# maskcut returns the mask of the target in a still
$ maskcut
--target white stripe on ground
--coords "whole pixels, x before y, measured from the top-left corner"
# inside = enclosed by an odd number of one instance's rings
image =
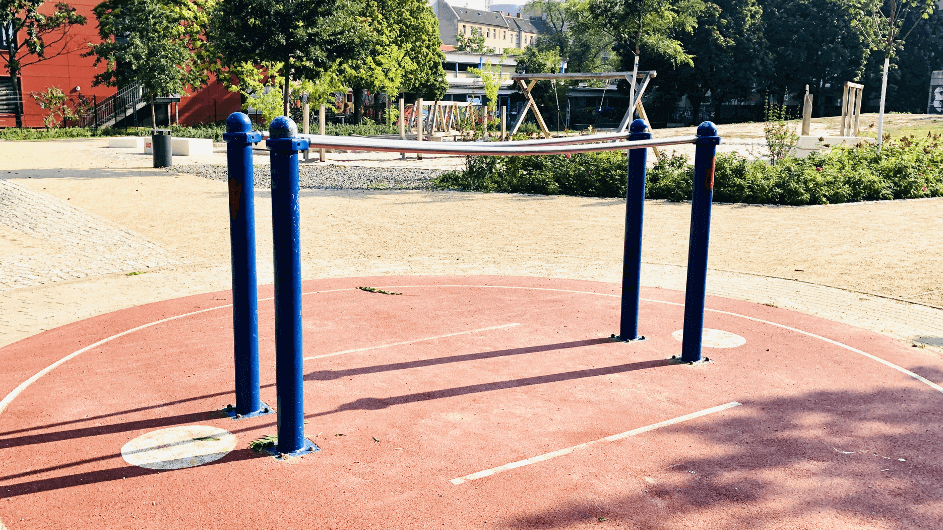
[[[706,308],[705,311],[734,316],[784,329],[815,338],[863,356],[882,364],[927,385],[938,392],[943,393],[943,386],[933,382],[909,370],[884,359],[837,341],[793,327],[778,323],[727,311]],[[564,290],[560,289],[533,287],[474,285],[466,285],[456,284],[454,285],[444,285],[384,286],[388,288],[453,287],[459,287],[521,289],[526,289],[595,295],[611,297],[620,297],[618,294],[599,293],[588,291]],[[639,298],[643,301],[684,307],[683,303],[665,301],[651,299]]]
[[[60,359],[42,370],[23,382],[7,395],[0,403],[0,414],[2,414],[12,401],[26,389],[38,380],[58,367],[83,353],[121,337],[153,326],[210,311],[233,307],[233,304],[226,304],[170,317],[145,324],[108,337],[74,352]],[[305,295],[350,290],[353,288],[322,291],[316,291],[301,293]],[[258,302],[273,300],[273,297],[259,299]]]
[[[729,409],[741,405],[738,401],[725,404],[632,430],[540,455],[471,474],[458,478],[452,479],[451,482],[456,485],[490,476],[502,472],[566,455],[578,450],[583,449],[604,442],[616,441],[664,427],[684,422],[693,419]]]
[[[436,336],[380,345],[347,350],[303,358],[304,361],[319,359],[346,354],[373,350],[411,344],[445,338],[476,333],[494,330],[505,329],[521,325],[517,322],[508,324],[452,333]]]

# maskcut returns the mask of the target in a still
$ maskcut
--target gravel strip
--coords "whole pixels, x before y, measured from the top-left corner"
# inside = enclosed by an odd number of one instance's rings
[[[400,168],[377,168],[348,166],[330,164],[326,165],[299,165],[299,187],[303,189],[336,189],[401,190],[432,189],[432,181],[446,171],[439,170]],[[172,170],[178,173],[191,174],[210,179],[224,181],[228,180],[227,168],[223,165],[199,164],[174,166]],[[268,165],[259,164],[254,167],[255,188],[260,189],[269,189],[271,176]]]

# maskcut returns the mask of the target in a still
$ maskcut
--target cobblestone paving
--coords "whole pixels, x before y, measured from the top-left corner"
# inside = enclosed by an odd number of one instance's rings
[[[184,259],[173,255],[140,235],[50,197],[33,192],[15,183],[0,178],[0,243],[4,251],[0,256],[0,292],[18,288],[120,272],[138,271],[156,267],[186,263]]]

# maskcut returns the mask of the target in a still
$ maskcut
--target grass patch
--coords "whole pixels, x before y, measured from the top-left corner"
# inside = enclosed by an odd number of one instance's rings
[[[249,445],[249,449],[258,453],[268,452],[272,452],[276,446],[278,439],[276,435],[266,435],[250,442]]]

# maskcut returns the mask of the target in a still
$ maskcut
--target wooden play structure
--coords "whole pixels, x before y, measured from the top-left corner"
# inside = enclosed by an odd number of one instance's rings
[[[471,102],[445,101],[424,101],[420,99],[414,104],[405,107],[405,128],[418,134],[420,118],[422,118],[422,131],[424,136],[435,137],[461,137],[474,132],[476,124],[480,122],[483,113],[487,111],[487,107],[482,105],[476,105]],[[417,109],[423,109],[421,114]]]
[[[859,137],[859,125],[864,85],[852,82],[845,82],[844,87],[842,101],[839,136],[811,135],[812,96],[807,85],[804,99],[801,134],[796,145],[795,153],[797,157],[805,157],[815,151],[825,150],[838,145],[856,145],[873,142],[873,139]]]
[[[515,134],[524,121],[529,111],[533,111],[536,119],[544,137],[550,138],[550,134],[531,93],[537,81],[544,80],[601,80],[606,81],[624,78],[631,82],[633,72],[615,72],[587,73],[565,73],[515,74],[511,76],[512,81],[516,81],[524,94],[526,103],[509,134]],[[641,100],[650,81],[658,74],[655,70],[638,72],[636,80],[640,78],[641,82],[637,84],[638,88],[635,92],[634,103],[627,110],[617,130],[619,132],[625,132],[632,120],[633,110],[637,110],[642,119],[648,120]]]

